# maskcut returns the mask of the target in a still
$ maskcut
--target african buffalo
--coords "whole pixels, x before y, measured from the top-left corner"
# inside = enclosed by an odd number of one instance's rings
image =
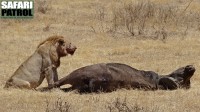
[[[97,91],[109,92],[113,91],[119,88],[125,88],[129,89],[131,88],[135,89],[152,90],[159,90],[157,89],[166,90],[173,90],[179,88],[186,88],[186,89],[190,88],[190,79],[193,75],[195,71],[195,69],[192,65],[188,65],[180,68],[168,75],[159,75],[155,72],[151,71],[138,70],[127,65],[118,63],[102,63],[100,64],[96,64],[80,68],[74,71],[65,77],[56,82],[55,83],[54,87],[59,87],[66,84],[70,84],[73,86],[69,89],[72,90],[77,90],[80,92],[99,92]]]

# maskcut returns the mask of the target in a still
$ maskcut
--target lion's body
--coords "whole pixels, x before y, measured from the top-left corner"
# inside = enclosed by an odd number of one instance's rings
[[[20,66],[8,80],[6,83],[5,88],[12,87],[22,88],[33,89],[37,87],[43,82],[44,78],[46,78],[49,86],[53,85],[54,82],[58,80],[57,70],[57,66],[58,68],[60,64],[60,57],[66,56],[68,52],[63,50],[69,49],[71,50],[70,52],[72,53],[69,54],[73,54],[75,50],[76,48],[75,46],[68,48],[66,47],[69,47],[69,42],[68,42],[61,36],[53,36],[40,43],[38,47],[34,53],[24,62],[20,65]],[[57,43],[61,40],[62,41],[62,45],[61,45]],[[65,47],[63,48],[61,50],[61,47]],[[60,53],[59,51],[60,49]]]
[[[42,83],[43,80],[45,76],[41,73],[42,67],[42,56],[36,52],[32,55],[32,56],[25,61],[15,72],[11,78],[10,78],[6,84],[6,86],[13,86],[27,88],[35,88]]]

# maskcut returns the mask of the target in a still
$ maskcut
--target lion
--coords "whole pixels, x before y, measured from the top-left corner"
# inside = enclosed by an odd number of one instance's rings
[[[42,42],[38,45],[36,50],[26,61],[22,63],[19,67],[14,73],[7,81],[4,88],[15,87],[13,88],[18,88],[35,89],[42,83],[45,77],[48,83],[48,87],[52,87],[54,83],[54,82],[58,81],[57,69],[60,65],[60,58],[68,55],[69,54],[73,55],[76,49],[77,49],[76,46],[72,45],[71,42],[70,42],[62,36],[51,36]]]

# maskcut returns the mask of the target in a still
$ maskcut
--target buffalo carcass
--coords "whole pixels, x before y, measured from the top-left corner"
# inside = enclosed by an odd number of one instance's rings
[[[166,90],[173,90],[179,88],[186,88],[186,89],[190,88],[190,79],[193,75],[195,71],[195,69],[192,65],[188,65],[180,68],[168,75],[159,75],[155,72],[151,71],[138,70],[127,65],[118,63],[99,63],[101,64],[96,64],[80,68],[74,71],[65,77],[61,79],[55,83],[54,87],[59,87],[63,85],[68,84],[72,85],[72,87],[65,90],[77,90],[80,92],[99,92],[97,91],[109,92],[113,91],[119,88],[135,89],[152,90],[159,90],[157,89]]]

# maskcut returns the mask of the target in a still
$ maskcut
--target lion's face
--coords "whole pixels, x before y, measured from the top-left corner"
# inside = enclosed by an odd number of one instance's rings
[[[68,54],[73,55],[76,50],[77,49],[75,45],[74,45],[70,42],[66,40],[62,39],[61,38],[58,42],[59,46],[58,44],[57,51],[58,55],[61,57],[68,55]]]

